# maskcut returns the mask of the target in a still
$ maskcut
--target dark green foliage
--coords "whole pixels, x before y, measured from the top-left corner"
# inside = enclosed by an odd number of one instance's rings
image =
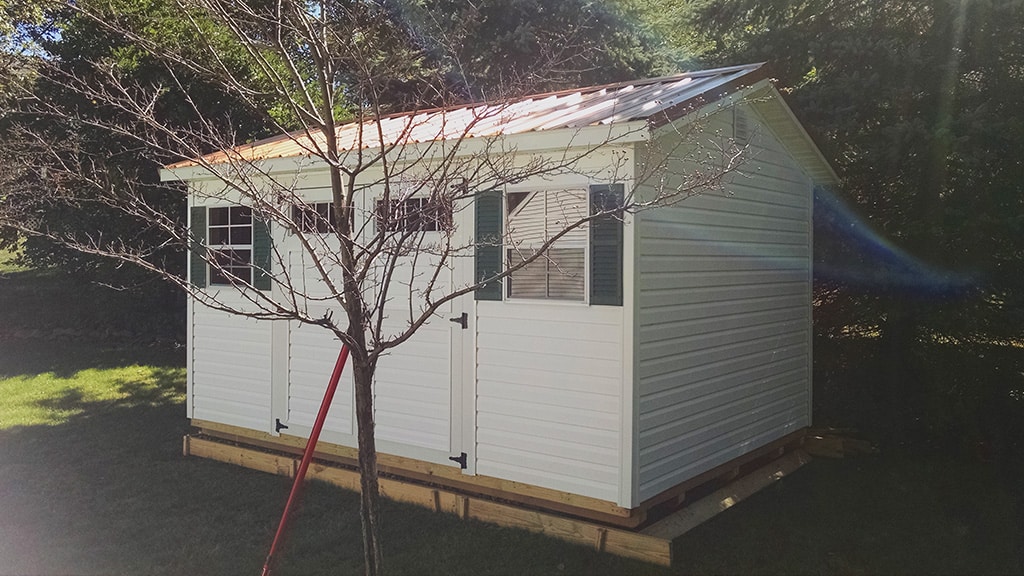
[[[16,211],[46,233],[90,244],[101,250],[116,246],[135,252],[155,267],[179,276],[184,274],[185,255],[180,246],[166,244],[167,232],[154,220],[139,220],[138,212],[152,211],[183,227],[186,199],[181,187],[161,185],[157,171],[162,163],[179,159],[170,141],[159,150],[141,144],[136,135],[146,133],[145,121],[109,103],[89,97],[68,85],[79,81],[98,90],[117,79],[129,90],[160,90],[151,112],[154,120],[185,131],[199,120],[234,131],[242,138],[265,131],[265,117],[237,114],[239,102],[215,89],[210,82],[180,69],[173,73],[138,44],[57,6],[46,24],[34,33],[38,49],[44,52],[49,65],[40,67],[30,87],[31,99],[23,98],[4,114],[0,126],[9,144],[3,155],[3,162],[21,177],[4,181],[5,211]],[[145,282],[153,290],[154,276],[98,256],[84,254],[43,236],[25,237],[21,251],[25,261],[36,267],[58,267],[66,273],[79,273],[83,281],[96,280],[114,285],[135,286]],[[108,5],[110,19],[145,21],[139,32],[154,41],[195,47],[197,40],[188,36],[186,26],[175,25],[172,6],[162,1],[139,3],[126,2]],[[64,173],[75,171],[74,179],[48,177],[49,173]],[[0,231],[10,244],[17,237],[10,228]],[[103,66],[117,71],[113,77],[97,72]],[[233,56],[225,49],[225,60]]]
[[[868,426],[892,442],[935,443],[970,451],[975,444],[1018,446],[1023,432],[1014,422],[1024,418],[1024,376],[1020,372],[1020,353],[1024,338],[1024,185],[1020,153],[1024,148],[1024,111],[1018,103],[1024,90],[1023,2],[1019,0],[882,2],[702,0],[678,12],[694,33],[690,44],[711,65],[766,60],[796,114],[816,138],[844,181],[838,190],[818,193],[815,211],[816,307],[816,402],[828,421]],[[1003,457],[1012,457],[1014,450],[998,450]]]
[[[403,16],[427,50],[431,60],[441,67],[455,92],[475,100],[600,84],[650,76],[656,68],[651,42],[633,22],[624,18],[612,3],[583,0],[408,0]]]

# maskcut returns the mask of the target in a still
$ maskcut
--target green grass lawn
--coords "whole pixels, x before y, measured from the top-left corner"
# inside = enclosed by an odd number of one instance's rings
[[[129,574],[208,575],[258,574],[291,484],[284,478],[181,455],[181,438],[186,432],[183,349],[92,339],[6,336],[0,322],[0,574]],[[669,570],[600,553],[533,534],[458,519],[411,506],[388,503],[383,508],[385,566],[392,574],[766,574],[1019,573],[1024,570],[1018,478],[1006,476],[995,462],[884,452],[880,455],[837,460],[816,459],[801,470],[686,535],[676,544],[677,565]],[[306,491],[275,575],[359,574],[362,559],[356,494],[313,482]],[[20,271],[0,281],[0,302],[29,290],[16,282],[39,283],[45,276],[20,276]],[[52,303],[51,318],[74,317],[69,298]]]
[[[0,275],[13,272],[18,272],[23,270],[25,268],[15,263],[16,254],[8,250],[0,250]]]
[[[288,479],[181,455],[181,436],[186,432],[181,351],[150,349],[135,350],[78,344],[52,349],[45,341],[5,342],[0,351],[0,574],[257,574],[289,488]],[[670,571],[522,532],[470,522],[410,506],[388,503],[384,509],[386,566],[395,574],[463,574],[980,573],[1011,573],[1020,570],[1012,500],[991,465],[883,456],[817,461],[682,538],[677,546],[678,565]],[[306,493],[277,574],[359,574],[361,558],[356,495],[314,482]]]

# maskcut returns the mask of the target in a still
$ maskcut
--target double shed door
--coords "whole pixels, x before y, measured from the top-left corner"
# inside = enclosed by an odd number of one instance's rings
[[[379,452],[459,467],[455,459],[465,454],[466,472],[473,473],[474,422],[472,337],[473,317],[472,296],[464,296],[442,305],[412,337],[379,358],[374,385],[375,431]],[[309,435],[341,345],[330,332],[318,326],[290,323],[287,333],[287,377],[278,407],[288,434]],[[420,312],[422,291],[432,277],[434,294],[443,294],[472,276],[472,258],[462,257],[450,259],[433,278],[440,258],[423,252],[400,258],[392,276],[382,333],[387,337],[401,333]],[[343,315],[338,305],[325,299],[329,295],[308,253],[294,249],[287,253],[290,277],[309,296],[304,303],[313,317],[332,312],[335,318]],[[323,441],[356,447],[353,380],[351,368],[346,366],[322,434]],[[374,280],[374,289],[379,289],[383,268]],[[465,328],[460,320],[466,314]]]

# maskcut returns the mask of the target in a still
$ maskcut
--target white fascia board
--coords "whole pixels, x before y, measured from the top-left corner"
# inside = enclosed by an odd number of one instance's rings
[[[423,142],[397,146],[388,153],[388,162],[404,163],[434,160],[450,156],[459,157],[482,154],[491,151],[497,154],[517,154],[542,152],[546,150],[583,149],[650,140],[650,133],[646,120],[607,125],[540,131],[517,134]],[[230,172],[242,169],[254,173],[267,175],[325,168],[323,161],[313,157],[300,156],[296,157],[274,158],[244,164],[238,169],[228,163],[160,169],[161,181],[221,180],[230,177]],[[342,164],[357,162],[356,151],[347,151],[342,158]],[[362,150],[363,155],[370,156],[378,153],[379,147],[369,147]]]
[[[219,181],[238,180],[235,176],[244,173],[250,177],[266,177],[275,173],[293,173],[309,170],[323,164],[319,159],[301,156],[297,157],[274,158],[251,162],[229,162],[206,165],[196,165],[173,168],[161,168],[160,173],[162,181]]]
[[[812,151],[817,157],[823,167],[818,171],[822,173],[816,180],[818,184],[829,186],[835,185],[839,183],[840,179],[832,167],[830,163],[821,152],[817,145],[788,105],[782,96],[774,86],[769,86],[773,99],[773,103],[784,111],[784,112],[790,119],[801,136],[802,144]],[[784,145],[787,143],[783,140]]]

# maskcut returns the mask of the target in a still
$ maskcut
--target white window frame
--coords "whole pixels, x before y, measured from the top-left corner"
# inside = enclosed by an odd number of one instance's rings
[[[373,197],[370,217],[373,219],[374,232],[383,232],[391,234],[398,233],[410,232],[430,234],[444,233],[454,227],[454,210],[452,206],[448,206],[443,218],[433,218],[435,224],[433,230],[425,229],[412,230],[404,228],[404,221],[402,227],[397,227],[390,229],[381,230],[381,221],[379,215],[380,206],[383,201],[383,197]],[[423,210],[422,206],[425,204],[429,205],[433,200],[427,196],[417,195],[412,197],[396,198],[389,199],[392,204],[405,204],[411,202],[417,202],[421,204],[420,210]]]
[[[513,248],[510,243],[508,226],[509,222],[508,199],[509,194],[528,192],[534,192],[548,194],[554,192],[577,191],[582,192],[585,198],[584,216],[589,216],[591,198],[590,193],[590,182],[579,181],[562,184],[526,185],[506,186],[502,198],[502,229],[503,233],[502,258],[503,270],[509,267],[508,250]],[[589,223],[582,228],[587,231],[587,240],[584,244],[583,275],[583,297],[578,300],[513,296],[511,292],[511,281],[503,283],[503,301],[507,303],[561,306],[589,306],[590,290],[591,248],[589,238]]]
[[[316,201],[296,203],[292,204],[292,218],[298,230],[303,234],[319,234],[323,235],[335,233],[331,227],[336,223],[333,201]],[[321,207],[325,207],[326,215],[320,212]]]
[[[218,267],[208,263],[208,283],[212,286],[223,286],[232,285],[231,276],[238,282],[251,285],[253,281],[253,238],[254,232],[252,209],[241,205],[223,205],[221,206],[207,206],[207,226],[206,235],[209,258],[216,261],[217,255],[239,251],[248,251],[247,265],[234,264],[224,267]],[[249,232],[249,243],[231,243],[232,230],[248,228]],[[232,213],[235,208],[247,209],[249,213],[248,223],[232,223]],[[214,210],[226,210],[228,215],[227,224],[213,224],[213,214]],[[215,230],[223,230],[227,232],[227,242],[214,243],[213,238]],[[245,277],[236,275],[230,270],[241,270],[246,268],[248,272]]]

